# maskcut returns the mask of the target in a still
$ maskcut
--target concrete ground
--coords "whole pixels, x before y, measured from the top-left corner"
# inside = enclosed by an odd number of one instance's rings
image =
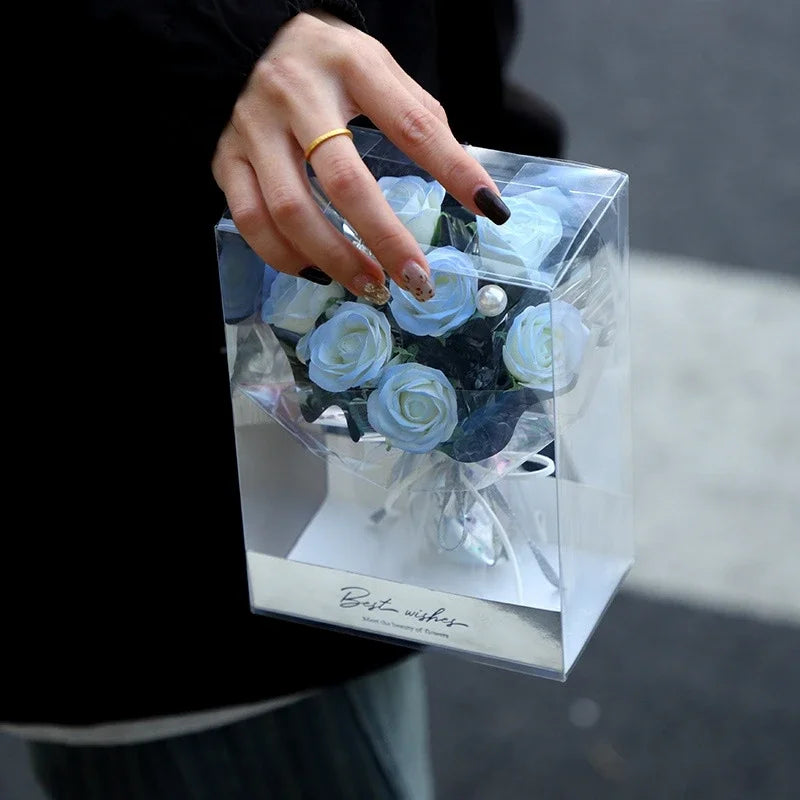
[[[632,590],[766,619],[800,622],[800,305],[800,281],[785,276],[742,271],[680,258],[637,254],[632,261],[634,430],[637,525],[637,562],[626,585]]]
[[[433,693],[433,740],[441,800],[624,799],[780,800],[800,796],[800,767],[795,756],[800,737],[800,381],[800,280],[677,258],[638,253],[632,258],[634,416],[637,546],[636,565],[565,685],[429,656],[429,672]]]
[[[636,249],[683,255],[738,267],[800,274],[800,61],[797,44],[800,34],[800,6],[793,0],[669,0],[520,0],[521,22],[508,73],[514,81],[552,101],[567,123],[569,158],[623,170],[631,175],[631,241]]]
[[[568,158],[623,170],[630,175],[632,267],[637,563],[565,685],[435,658],[429,658],[430,682],[434,687],[432,732],[440,800],[576,800],[781,800],[800,796],[800,449],[800,64],[800,7],[791,0],[672,0],[530,0],[519,3],[522,23],[508,73],[514,81],[551,101],[565,118]]]

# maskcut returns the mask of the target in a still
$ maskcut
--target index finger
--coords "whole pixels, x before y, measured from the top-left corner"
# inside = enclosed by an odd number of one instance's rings
[[[510,211],[500,197],[497,187],[482,165],[466,153],[454,136],[448,125],[408,91],[387,68],[383,70],[366,69],[360,73],[360,80],[347,87],[365,115],[398,147],[442,184],[460,203],[474,212],[482,214],[496,224],[502,224],[508,220]]]

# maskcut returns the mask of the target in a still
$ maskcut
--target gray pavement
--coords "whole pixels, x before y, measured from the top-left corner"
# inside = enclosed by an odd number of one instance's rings
[[[800,378],[800,281],[787,276],[746,271],[679,258],[636,254],[631,263],[637,562],[626,585],[634,590],[761,618],[800,623]]]
[[[596,800],[782,800],[800,796],[800,766],[795,755],[800,738],[800,580],[800,280],[680,259],[636,253],[632,259],[636,565],[564,686],[433,656],[428,661],[432,700],[432,736],[441,800],[592,798]]]
[[[441,800],[592,798],[596,800],[781,800],[800,796],[800,766],[795,755],[800,738],[800,568],[800,281],[786,276],[745,271],[681,258],[637,253],[631,259],[636,537],[636,564],[565,685],[454,662],[442,656],[429,656],[433,742]]]
[[[617,597],[566,684],[465,664],[456,668],[449,658],[431,657],[428,662],[430,685],[435,689],[431,729],[440,800],[796,800],[800,783],[800,763],[797,758],[800,709],[800,686],[794,669],[800,645],[800,627],[761,622],[624,592]]]
[[[511,78],[552,101],[564,116],[569,132],[569,158],[627,171],[631,176],[631,233],[633,246],[641,250],[686,255],[724,264],[800,274],[800,5],[794,0],[669,0],[529,0],[519,3],[523,22],[510,66]]]

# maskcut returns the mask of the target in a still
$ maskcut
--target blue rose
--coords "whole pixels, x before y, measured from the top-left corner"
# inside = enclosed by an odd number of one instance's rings
[[[390,288],[392,298],[390,309],[398,325],[404,330],[416,335],[440,336],[460,326],[475,313],[478,278],[470,257],[450,246],[434,249],[427,257],[435,290],[435,296],[424,302],[417,300],[414,296],[392,281]]]
[[[378,185],[392,209],[403,224],[412,234],[423,249],[431,243],[441,211],[441,207],[445,194],[445,189],[436,181],[427,181],[417,176],[410,175],[401,177],[385,176],[378,179]]]
[[[523,386],[553,392],[563,390],[578,374],[590,332],[582,322],[580,311],[569,303],[559,300],[554,300],[548,303],[528,307],[514,319],[503,349],[503,359],[507,369]]]
[[[376,377],[391,358],[392,350],[392,336],[388,320],[384,314],[364,303],[344,302],[336,310],[329,320],[314,330],[304,351],[308,354],[310,379],[324,390],[335,392],[363,385]]]
[[[389,443],[403,450],[414,453],[426,453],[451,437],[458,421],[457,407],[455,390],[443,373],[436,369],[414,363],[406,363],[387,367],[380,376],[377,388],[370,393],[367,404],[368,420],[373,429],[383,435]]]
[[[335,282],[323,286],[304,279],[279,272],[272,283],[269,294],[262,307],[262,318],[268,324],[300,334],[305,334],[313,328],[317,320],[332,300],[337,300],[343,297],[345,292],[342,286]]]
[[[481,261],[484,269],[491,274],[520,278],[538,270],[552,250],[559,244],[563,231],[561,217],[554,205],[565,203],[565,197],[556,189],[535,189],[525,193],[503,198],[511,213],[510,219],[502,225],[497,225],[481,215],[476,218]]]

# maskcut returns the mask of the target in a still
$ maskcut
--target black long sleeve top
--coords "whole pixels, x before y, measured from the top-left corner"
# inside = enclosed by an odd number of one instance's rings
[[[457,135],[478,144],[500,102],[500,59],[496,41],[478,16],[490,3],[438,4],[431,0],[395,2],[334,0],[110,0],[96,3],[62,41],[48,77],[47,100],[37,111],[35,124],[50,134],[47,147],[38,143],[15,234],[49,271],[30,270],[16,301],[21,310],[22,383],[26,388],[26,445],[15,455],[15,486],[23,500],[25,529],[4,538],[3,675],[0,681],[0,721],[82,725],[171,714],[258,701],[348,679],[407,655],[405,648],[251,613],[249,602],[213,227],[224,207],[224,197],[212,179],[210,164],[217,140],[252,67],[280,26],[300,11],[323,7],[383,40],[406,70],[433,93],[453,96],[449,110]],[[468,84],[479,103],[461,102]],[[442,47],[442,33],[449,33],[450,49]]]

